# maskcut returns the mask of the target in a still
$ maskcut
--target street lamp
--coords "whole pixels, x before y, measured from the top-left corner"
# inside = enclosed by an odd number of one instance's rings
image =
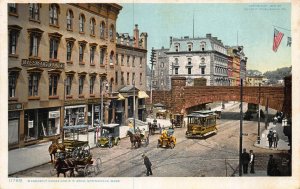
[[[261,83],[259,83],[259,89],[258,104],[258,133],[257,140],[257,144],[260,144],[260,93]]]
[[[243,130],[243,126],[242,128],[243,122],[243,79],[241,79],[240,84],[241,88],[240,86],[240,139],[239,143],[240,141],[239,148],[239,176],[242,176],[242,162],[241,158],[242,152],[242,144]]]
[[[136,105],[135,100],[135,80],[133,80],[133,90],[134,88],[133,95],[133,129],[135,134],[135,115],[136,117],[135,113],[136,115],[136,109],[135,105],[136,107],[135,103]]]
[[[101,108],[99,114],[99,125],[97,125],[101,127],[97,129],[98,131],[99,133],[100,131],[100,138],[101,136],[101,132],[103,125],[103,92],[104,86],[106,86],[107,85],[106,80],[106,74],[102,74],[100,77],[100,86],[101,102],[100,104]]]

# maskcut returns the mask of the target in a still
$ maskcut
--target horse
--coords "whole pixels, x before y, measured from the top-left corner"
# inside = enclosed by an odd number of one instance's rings
[[[130,138],[131,143],[131,147],[135,146],[136,148],[136,142],[139,148],[141,145],[141,138],[139,134],[133,134],[129,129],[127,132],[127,136],[131,137]]]
[[[57,152],[57,150],[64,151],[65,151],[65,146],[63,144],[59,143],[58,144],[58,139],[54,140],[53,140],[51,145],[50,145],[48,149],[51,160],[51,163],[53,163],[53,158],[55,161],[55,155]],[[51,157],[53,156],[54,158]]]
[[[70,171],[70,177],[75,176],[74,172],[74,168],[75,170],[77,165],[76,162],[73,158],[69,158],[63,159],[64,158],[59,157],[55,163],[55,168],[57,173],[57,177],[59,177],[60,173],[63,173],[65,178],[66,176],[66,172]]]

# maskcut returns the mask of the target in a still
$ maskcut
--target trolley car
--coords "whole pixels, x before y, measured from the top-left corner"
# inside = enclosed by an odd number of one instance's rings
[[[217,115],[214,111],[205,110],[203,111],[195,111],[188,115],[187,116],[188,120],[187,122],[187,126],[186,137],[204,137],[213,134],[217,133],[216,123]]]

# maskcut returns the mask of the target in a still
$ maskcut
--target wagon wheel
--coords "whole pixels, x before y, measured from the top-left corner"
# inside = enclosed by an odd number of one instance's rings
[[[94,177],[95,175],[95,167],[93,165],[89,164],[87,164],[84,169],[84,176]]]
[[[173,149],[175,146],[174,142],[172,141],[170,144],[170,148]]]
[[[95,169],[95,173],[96,175],[101,172],[102,161],[101,158],[97,158],[96,161]]]
[[[53,176],[58,172],[56,170],[54,164],[50,163],[49,166],[50,175]]]

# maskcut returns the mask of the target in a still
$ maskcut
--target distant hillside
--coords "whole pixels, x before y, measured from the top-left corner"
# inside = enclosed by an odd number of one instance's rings
[[[281,68],[276,69],[278,70],[272,71],[268,71],[263,74],[268,80],[269,78],[269,82],[272,84],[278,83],[276,82],[279,80],[284,79],[284,77],[291,75],[291,73],[292,67],[285,67]]]

